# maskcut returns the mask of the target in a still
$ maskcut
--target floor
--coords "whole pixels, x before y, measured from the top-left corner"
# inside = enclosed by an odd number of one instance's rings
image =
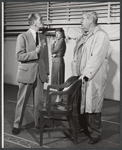
[[[21,131],[19,135],[15,136],[11,133],[14,117],[16,103],[16,99],[18,88],[18,86],[10,85],[5,83],[4,88],[4,130],[3,135],[4,133],[3,143],[3,147],[5,148],[120,148],[120,102],[118,101],[109,100],[105,99],[104,102],[102,113],[102,119],[103,135],[101,139],[97,144],[93,145],[88,144],[89,139],[83,132],[79,132],[78,135],[78,144],[74,144],[72,140],[67,136],[62,133],[61,131],[51,132],[44,132],[43,136],[44,138],[42,147],[39,144],[39,130],[34,128],[33,115],[32,99],[32,95],[30,96],[28,104],[26,108],[25,115],[23,121],[22,131]]]

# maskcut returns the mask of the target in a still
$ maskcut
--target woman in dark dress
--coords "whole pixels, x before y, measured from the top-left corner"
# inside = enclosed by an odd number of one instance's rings
[[[55,34],[56,32],[56,38],[55,42],[51,45],[52,61],[52,68],[51,83],[53,85],[58,85],[64,83],[65,79],[65,67],[64,56],[66,51],[66,47],[65,36],[64,31],[61,27],[60,29],[56,29]],[[59,95],[56,100],[56,102],[60,102],[61,100],[61,96],[59,99]]]

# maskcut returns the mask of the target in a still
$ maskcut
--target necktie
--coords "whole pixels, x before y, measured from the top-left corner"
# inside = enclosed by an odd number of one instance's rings
[[[36,46],[39,45],[38,34],[38,32],[36,32]]]

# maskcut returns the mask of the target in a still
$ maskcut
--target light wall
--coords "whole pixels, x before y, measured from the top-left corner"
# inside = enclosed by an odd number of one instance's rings
[[[109,56],[108,75],[107,85],[105,98],[115,100],[120,100],[120,40],[116,40],[118,41],[111,41],[110,53]],[[16,76],[18,63],[15,56],[16,37],[10,38],[11,37],[6,37],[4,40],[4,48],[3,52],[4,56],[4,82],[9,84],[18,85],[18,84],[16,81]],[[73,56],[73,51],[75,44],[76,40],[75,39],[71,39],[67,41],[67,48],[65,56],[65,80],[72,75],[71,70],[71,63]],[[50,70],[50,75],[51,73],[52,60],[50,50],[50,45],[53,41],[54,39],[55,38],[51,37],[46,38],[48,39],[49,58]],[[46,89],[48,84],[45,84],[44,88]],[[49,77],[49,85],[50,83],[51,74]],[[113,37],[115,37],[114,35]]]

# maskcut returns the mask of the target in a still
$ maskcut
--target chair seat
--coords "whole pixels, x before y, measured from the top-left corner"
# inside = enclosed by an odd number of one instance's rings
[[[53,115],[57,114],[56,115],[61,114],[65,115],[63,114],[68,114],[68,116],[70,112],[71,114],[72,110],[73,109],[69,109],[65,108],[67,107],[66,103],[64,106],[60,105],[58,105],[55,103],[51,105],[51,115],[55,114]],[[38,109],[41,113],[46,114],[47,114],[47,107],[45,107],[44,108],[43,103],[40,102],[38,106]]]

